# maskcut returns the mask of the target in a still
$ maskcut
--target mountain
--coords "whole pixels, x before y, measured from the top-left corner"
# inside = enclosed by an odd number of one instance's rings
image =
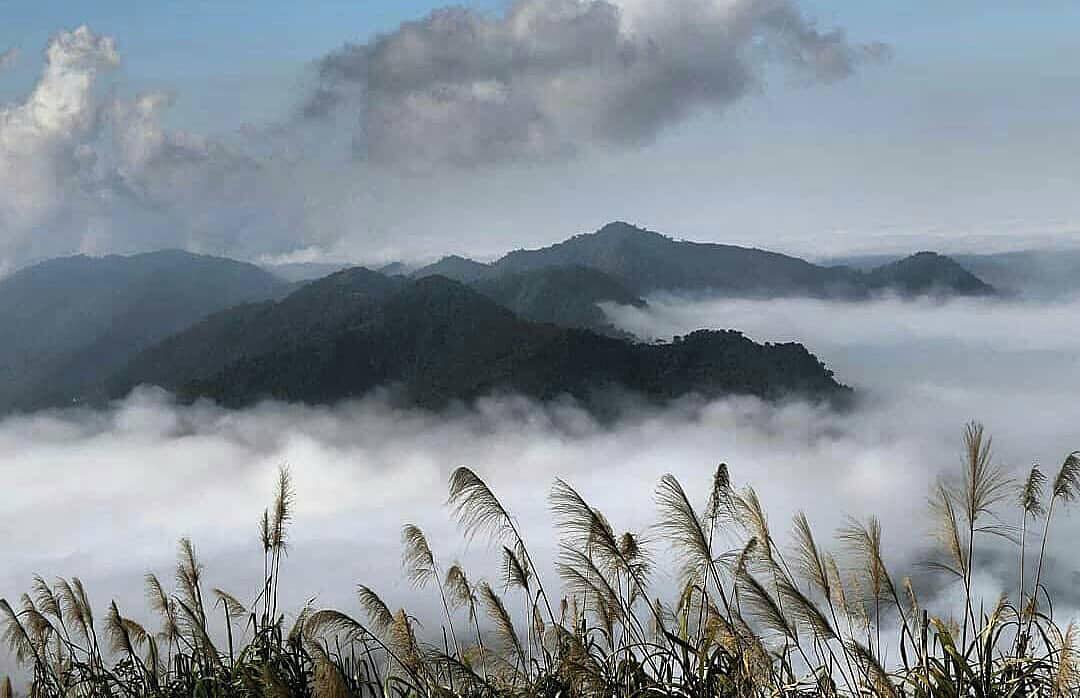
[[[144,383],[176,387],[176,376],[206,377],[223,371],[232,363],[273,350],[287,350],[300,345],[324,342],[337,334],[363,325],[385,299],[408,283],[399,277],[390,277],[362,268],[351,268],[310,283],[280,301],[245,304],[212,315],[184,331],[166,339],[135,357],[118,376],[109,378],[109,392],[114,395],[124,394],[137,384]]]
[[[894,291],[903,295],[933,295],[950,294],[966,296],[988,296],[994,294],[994,288],[980,279],[951,258],[932,252],[920,252],[909,257],[870,270],[865,275],[871,287],[875,289]]]
[[[137,352],[215,312],[241,303],[279,297],[289,285],[254,265],[179,251],[163,251],[130,256],[72,257],[50,260],[22,270],[0,281],[0,326],[10,328],[0,347],[0,411],[66,404],[100,396],[100,378],[124,365]]]
[[[736,332],[697,332],[670,344],[650,345],[526,320],[468,286],[438,275],[411,281],[372,282],[375,272],[363,272],[365,291],[342,279],[315,282],[280,302],[248,306],[218,314],[142,353],[110,383],[115,396],[142,382],[156,383],[188,399],[208,397],[230,406],[247,405],[264,397],[321,404],[362,395],[388,385],[404,403],[434,408],[507,390],[543,400],[569,395],[591,404],[612,391],[633,393],[657,402],[693,393],[705,395],[746,394],[771,399],[789,395],[836,401],[846,400],[850,394],[812,354],[799,344],[757,344]],[[332,299],[334,321],[312,320],[311,312]]]
[[[579,235],[544,249],[513,251],[494,264],[499,273],[527,271],[552,266],[575,264],[599,269],[641,294],[667,290],[698,290],[746,296],[797,295],[829,296],[850,294],[859,288],[859,276],[846,269],[831,269],[817,266],[800,259],[777,253],[729,245],[683,242],[621,222],[607,225],[595,233]]]
[[[429,276],[441,276],[465,283],[471,283],[492,274],[492,266],[456,255],[447,256],[432,264],[420,268],[411,273],[411,277],[418,279]]]
[[[397,261],[399,262],[391,262],[376,269],[379,273],[389,276],[403,276],[411,274],[412,268],[403,262]]]
[[[1080,250],[1071,249],[1051,250],[1047,249],[978,254],[971,253],[954,255],[953,260],[995,288],[1006,294],[1041,299],[1051,299],[1080,293]],[[863,269],[894,262],[898,258],[894,255],[868,255],[836,259],[833,263],[841,263]]]
[[[557,324],[566,327],[589,329],[605,334],[621,334],[608,320],[598,304],[608,302],[623,305],[644,306],[645,302],[615,279],[598,270],[580,266],[549,267],[528,271],[502,274],[477,281],[472,285],[476,290],[525,319],[536,322]]]
[[[296,262],[292,263],[268,264],[262,266],[265,270],[285,281],[292,283],[305,282],[315,280],[349,267],[349,264],[339,263]]]
[[[554,266],[581,265],[603,271],[635,293],[645,295],[658,291],[695,291],[742,297],[773,297],[798,296],[856,299],[887,290],[903,294],[916,294],[928,289],[960,295],[987,293],[987,285],[959,269],[948,258],[915,256],[910,263],[893,268],[866,272],[846,266],[820,266],[795,257],[758,249],[719,244],[680,241],[618,221],[594,233],[579,235],[568,240],[542,249],[512,251],[493,265],[495,274],[517,273]]]

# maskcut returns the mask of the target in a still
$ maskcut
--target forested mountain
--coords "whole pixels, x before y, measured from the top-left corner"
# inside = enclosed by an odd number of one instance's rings
[[[185,331],[168,338],[134,358],[120,375],[111,378],[110,392],[119,396],[140,383],[172,386],[177,384],[177,376],[211,376],[244,357],[260,355],[275,349],[284,350],[311,342],[318,343],[370,321],[371,316],[386,298],[406,285],[406,281],[398,277],[390,277],[362,268],[352,268],[331,275],[302,287],[282,300],[242,305],[214,314]]]
[[[919,294],[929,291],[959,295],[988,293],[993,290],[943,256],[914,255],[905,263],[867,272],[844,266],[820,266],[801,259],[769,251],[728,245],[680,241],[621,222],[609,224],[595,233],[579,235],[547,248],[511,252],[494,264],[490,274],[501,274],[540,269],[553,266],[582,265],[600,270],[617,280],[634,293],[644,295],[657,291],[693,291],[743,297],[801,296],[856,299],[878,292],[891,291],[903,294]]]
[[[512,252],[491,265],[452,255],[408,275],[403,265],[388,265],[386,275],[359,267],[340,271],[314,281],[289,283],[258,266],[173,250],[132,256],[58,258],[20,271],[0,281],[0,326],[11,328],[10,339],[0,344],[0,412],[103,400],[110,378],[112,395],[143,381],[242,401],[257,395],[298,395],[298,399],[334,393],[328,370],[343,369],[341,347],[364,352],[370,367],[353,366],[340,387],[348,396],[385,382],[401,382],[418,403],[465,397],[499,386],[539,395],[547,394],[535,377],[553,380],[551,390],[578,395],[607,381],[652,395],[661,389],[647,382],[646,358],[678,366],[688,347],[662,349],[608,341],[629,338],[609,324],[599,304],[643,304],[641,297],[656,291],[688,291],[741,297],[808,296],[859,300],[875,293],[987,295],[995,291],[954,260],[928,252],[866,270],[846,266],[824,266],[765,250],[679,241],[622,222],[539,250]],[[418,340],[403,328],[405,312],[428,313],[428,305],[401,305],[417,289],[434,285],[452,298],[469,299],[452,317],[411,318],[410,321],[437,323],[422,332],[431,342],[421,348],[437,353],[445,349],[425,333],[463,331],[461,323],[479,323],[466,344],[452,345],[448,356],[415,355],[416,361],[433,362],[432,373],[409,371],[395,352]],[[729,335],[707,336],[706,346],[740,347],[740,361],[759,356]],[[730,389],[738,380],[710,373],[701,390]],[[570,366],[570,356],[552,348],[563,345],[582,366],[592,366],[593,378]],[[305,264],[287,270],[298,278],[326,269]],[[751,389],[752,394],[766,394],[767,370]],[[283,371],[285,356],[306,362]],[[607,337],[567,333],[567,329],[587,329]],[[604,354],[612,362],[607,368],[590,361]],[[665,376],[678,386],[683,374]],[[501,347],[506,351],[495,358],[488,353]],[[739,376],[746,376],[746,365],[735,367]],[[431,377],[445,370],[453,379]],[[461,283],[446,287],[447,277]]]
[[[986,296],[994,294],[994,288],[977,277],[951,258],[931,252],[921,252],[909,257],[870,270],[865,276],[871,288],[892,291],[905,295],[949,294],[967,296]]]
[[[645,302],[615,279],[598,270],[580,266],[547,267],[529,271],[502,274],[476,281],[472,287],[527,320],[556,324],[566,327],[590,329],[606,334],[621,334],[610,322],[598,304],[606,302],[642,307]]]
[[[1080,292],[1080,250],[1063,249],[1059,250],[1023,250],[1010,252],[977,254],[968,253],[952,255],[952,259],[987,283],[1006,294],[1042,299],[1073,295]],[[841,263],[865,270],[897,261],[897,255],[868,255],[836,259],[835,263]]]
[[[847,295],[859,287],[859,275],[850,270],[819,267],[800,259],[772,252],[728,245],[682,242],[623,223],[611,223],[595,233],[579,235],[546,248],[511,252],[494,265],[499,272],[517,272],[570,264],[583,265],[601,270],[642,295],[663,290],[708,290],[729,295],[751,296],[764,295]]]
[[[758,345],[736,332],[698,332],[670,344],[648,345],[525,320],[477,291],[445,277],[430,276],[416,281],[364,282],[362,291],[340,278],[316,282],[280,302],[249,306],[217,315],[143,353],[110,384],[116,396],[141,382],[151,382],[177,392],[184,398],[208,397],[234,407],[265,398],[324,403],[359,396],[381,386],[393,386],[397,396],[408,404],[436,407],[505,390],[545,400],[568,394],[591,404],[610,391],[635,393],[647,399],[664,400],[696,392],[708,396],[739,393],[775,399],[787,395],[842,401],[850,394],[814,356],[799,344]],[[331,297],[340,299],[325,316],[336,320],[312,322],[312,310]],[[258,335],[252,329],[275,328]],[[368,281],[379,275],[360,273]]]
[[[482,263],[456,255],[444,257],[438,261],[414,271],[411,276],[418,279],[428,276],[440,275],[464,283],[470,283],[490,276],[493,270],[490,265]]]
[[[96,258],[83,256],[55,259],[24,269],[0,281],[0,326],[5,328],[4,341],[0,342],[0,411],[69,403],[100,395],[101,378],[126,363],[137,352],[215,312],[241,303],[278,297],[287,290],[288,285],[255,265],[178,251],[163,251],[145,254]]]

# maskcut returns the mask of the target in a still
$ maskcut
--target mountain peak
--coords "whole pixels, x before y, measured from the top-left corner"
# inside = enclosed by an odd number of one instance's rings
[[[910,294],[943,293],[959,293],[965,295],[991,295],[995,293],[995,289],[970,272],[952,258],[933,251],[921,251],[908,257],[872,270],[868,275],[873,285],[882,288],[888,288]]]
[[[657,238],[670,239],[660,234],[642,227],[623,221],[615,221],[607,224],[591,235],[594,237],[621,240],[640,238]]]
[[[442,258],[438,261],[413,272],[412,277],[418,279],[428,276],[439,275],[461,282],[468,283],[476,280],[484,276],[491,271],[491,266],[459,255],[449,255]]]

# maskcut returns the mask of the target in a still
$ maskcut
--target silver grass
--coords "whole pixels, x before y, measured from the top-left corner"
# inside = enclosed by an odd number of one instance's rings
[[[785,615],[779,604],[757,579],[746,570],[742,568],[737,574],[736,579],[740,594],[741,603],[747,608],[752,616],[757,620],[769,631],[796,640],[797,636],[788,619]]]
[[[361,607],[367,615],[373,629],[379,634],[384,634],[394,625],[394,615],[378,594],[365,585],[358,585],[358,597]]]
[[[796,566],[799,571],[813,586],[817,590],[827,598],[831,597],[830,583],[829,576],[824,559],[815,541],[812,530],[804,513],[799,511],[794,518],[794,535],[796,550]]]
[[[433,553],[422,530],[418,526],[411,524],[406,524],[402,530],[403,557],[402,562],[408,579],[415,587],[421,588],[437,577],[436,565]]]
[[[134,655],[135,651],[134,644],[115,601],[111,601],[105,620],[106,635],[110,641],[110,647],[113,652]]]
[[[223,606],[232,623],[247,616],[247,610],[242,602],[231,594],[218,588],[213,588],[212,592],[216,598],[219,605]]]
[[[1056,654],[1056,669],[1054,673],[1051,694],[1051,698],[1064,698],[1077,695],[1080,691],[1080,658],[1077,647],[1080,640],[1080,633],[1075,623],[1070,623],[1060,637],[1055,648]]]
[[[1066,457],[1054,480],[1052,490],[1054,497],[1060,498],[1065,501],[1072,501],[1080,492],[1080,452],[1073,452]]]
[[[743,527],[748,535],[757,539],[756,551],[766,560],[772,560],[772,545],[773,541],[764,509],[756,492],[752,487],[747,487],[742,494],[733,499],[733,506],[736,519]]]
[[[504,589],[517,588],[528,594],[530,590],[530,573],[527,566],[512,549],[503,545],[502,552],[502,565]]]
[[[495,628],[496,636],[500,641],[504,652],[513,653],[519,662],[523,671],[527,665],[525,654],[509,614],[501,598],[486,582],[480,582],[478,589],[480,598],[483,603],[488,616]]]
[[[162,619],[162,637],[167,643],[172,641],[179,636],[179,628],[177,623],[174,604],[165,591],[158,578],[152,573],[147,573],[145,577],[145,594],[152,611]]]
[[[576,548],[564,545],[561,549],[559,562],[557,566],[561,577],[567,590],[575,596],[586,598],[593,604],[602,603],[609,607],[605,611],[617,610],[621,619],[622,609],[619,599],[619,594],[611,585],[608,579],[596,566],[592,558]]]
[[[900,698],[900,694],[887,671],[883,668],[874,652],[865,646],[855,641],[848,641],[847,646],[848,650],[869,680],[869,685],[870,694],[879,698]]]
[[[839,537],[862,562],[862,570],[872,599],[896,598],[895,588],[886,567],[883,557],[882,538],[880,521],[875,517],[871,517],[866,525],[851,518],[848,525],[840,530]]]
[[[784,602],[784,610],[795,622],[809,628],[814,635],[825,640],[832,640],[838,637],[832,625],[818,606],[801,591],[788,576],[777,570],[776,583],[780,595]]]
[[[951,574],[962,579],[967,576],[967,551],[960,532],[957,513],[952,494],[944,481],[938,481],[934,494],[930,501],[930,508],[935,537],[946,556],[946,562],[931,561],[928,566]]]
[[[455,470],[450,479],[448,503],[451,507],[466,535],[471,538],[481,533],[487,534],[496,540],[508,540],[515,544],[518,539],[516,527],[510,515],[484,481],[470,469],[463,466]]]
[[[732,495],[729,468],[726,463],[720,463],[714,474],[704,514],[704,518],[711,531],[717,526],[720,520],[732,516]]]
[[[91,635],[90,620],[87,615],[88,609],[84,609],[71,583],[64,579],[58,579],[55,586],[56,595],[60,600],[65,623],[79,632],[83,639],[89,642]]]
[[[598,564],[601,568],[610,573],[627,567],[619,549],[619,543],[612,527],[603,515],[588,504],[578,492],[563,480],[556,479],[549,497],[550,506],[559,527],[567,541],[596,558]]]
[[[42,577],[35,575],[33,579],[32,588],[33,597],[37,606],[43,613],[53,617],[59,621],[63,621],[63,615],[60,600],[58,596],[49,586]]]
[[[3,639],[19,664],[37,658],[37,652],[33,640],[17,614],[6,599],[0,599],[0,615],[3,619],[4,627]]]
[[[269,540],[271,549],[285,550],[287,546],[287,526],[291,520],[294,495],[290,472],[287,467],[282,466],[279,470],[272,515],[269,528]]]
[[[1034,464],[1024,482],[1020,492],[1019,503],[1025,514],[1033,518],[1037,518],[1046,512],[1042,500],[1043,490],[1046,480],[1046,476],[1041,470],[1038,464]]]
[[[964,436],[965,453],[966,457],[961,497],[964,507],[963,512],[968,525],[973,525],[982,515],[991,513],[992,507],[1006,497],[1010,486],[1010,482],[1003,470],[992,464],[991,438],[985,434],[983,425],[973,422],[966,426]]]
[[[670,474],[666,474],[661,479],[656,491],[655,498],[660,511],[660,518],[656,526],[659,535],[669,541],[678,555],[682,564],[682,575],[684,580],[705,575],[713,563],[713,559],[710,537],[678,480]]]
[[[454,564],[447,571],[445,581],[450,607],[453,609],[466,608],[470,622],[475,620],[477,599],[470,583],[462,567],[458,564]]]

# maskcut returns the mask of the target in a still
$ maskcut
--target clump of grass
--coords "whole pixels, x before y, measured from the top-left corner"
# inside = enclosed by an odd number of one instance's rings
[[[369,586],[358,586],[357,613],[307,607],[288,626],[277,602],[294,496],[287,470],[280,471],[275,500],[262,516],[263,582],[248,604],[222,589],[208,588],[192,542],[182,539],[172,589],[152,574],[146,577],[147,599],[156,624],[144,625],[123,614],[114,601],[99,619],[79,579],[48,581],[38,578],[14,605],[0,599],[6,644],[29,671],[32,696],[617,696],[832,696],[921,697],[1071,696],[1080,693],[1079,629],[1056,624],[1043,576],[1047,536],[1055,513],[1080,495],[1080,453],[1070,453],[1050,480],[1037,465],[1015,483],[992,459],[990,440],[976,423],[964,430],[965,458],[957,478],[936,483],[929,499],[940,556],[927,562],[930,570],[953,580],[963,601],[938,613],[923,604],[910,577],[896,577],[885,554],[885,534],[877,520],[851,521],[837,535],[833,550],[823,545],[804,513],[794,516],[790,546],[778,544],[757,493],[733,487],[726,464],[717,468],[700,509],[675,477],[664,474],[656,488],[657,522],[648,533],[621,532],[568,482],[554,481],[550,506],[562,538],[557,570],[561,584],[546,586],[515,520],[485,481],[466,467],[452,473],[447,504],[466,537],[485,537],[499,547],[501,564],[494,582],[475,579],[458,563],[444,567],[421,529],[409,523],[402,530],[404,575],[418,591],[434,594],[442,610],[442,633],[421,634],[418,621],[406,609],[392,609]],[[972,581],[986,553],[989,537],[1012,542],[1018,551],[1019,581],[1015,595],[989,600],[978,597]],[[652,578],[659,547],[669,548],[679,567],[679,593],[667,602],[657,597]],[[1042,526],[1036,553],[1030,550],[1029,530]],[[0,697],[14,695],[10,682],[3,682]],[[1017,525],[1004,526],[1009,506]]]

